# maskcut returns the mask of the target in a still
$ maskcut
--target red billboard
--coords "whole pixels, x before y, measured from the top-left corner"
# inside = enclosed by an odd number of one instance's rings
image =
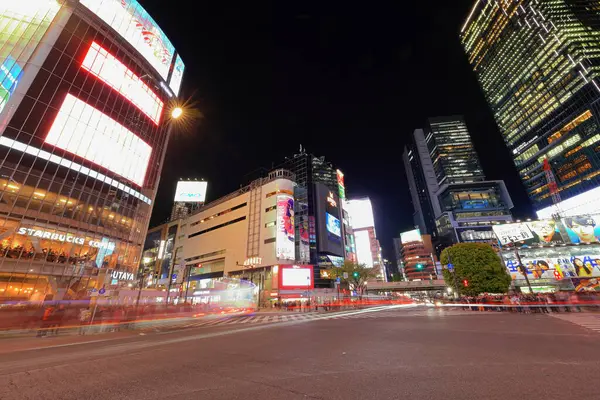
[[[314,288],[313,265],[279,265],[279,280],[278,282],[280,290],[309,290]]]

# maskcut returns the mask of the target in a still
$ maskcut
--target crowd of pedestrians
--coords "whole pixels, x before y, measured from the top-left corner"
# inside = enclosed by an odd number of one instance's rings
[[[492,295],[482,295],[475,297],[462,296],[457,300],[451,300],[446,303],[455,303],[464,304],[463,309],[477,311],[495,311],[524,313],[579,312],[584,308],[595,309],[600,309],[600,294],[593,293],[580,294],[573,292],[556,292],[558,293],[538,294],[528,294]]]

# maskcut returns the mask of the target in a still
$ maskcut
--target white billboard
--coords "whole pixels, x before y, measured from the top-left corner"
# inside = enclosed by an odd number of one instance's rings
[[[570,217],[589,214],[600,214],[600,201],[597,200],[600,198],[600,187],[597,187],[565,200],[561,201],[558,205],[560,209],[562,217]],[[550,206],[543,209],[536,211],[536,213],[539,219],[550,219],[557,211],[556,206]]]
[[[518,242],[534,238],[534,236],[529,228],[526,223],[509,223],[511,224],[493,225],[492,227],[495,234],[502,245],[506,245],[512,243]]]
[[[369,234],[368,230],[362,230],[358,231],[354,231],[356,250],[357,259],[359,264],[364,264],[371,269],[374,265],[373,255],[371,251],[371,243]]]
[[[352,229],[359,229],[371,227],[375,226],[372,206],[369,198],[364,198],[362,199],[358,199],[348,200],[344,202],[344,208],[348,213],[350,217]]]
[[[177,184],[174,202],[205,202],[206,197],[207,185],[207,181],[179,181]]]
[[[404,232],[400,234],[401,241],[404,245],[404,243],[415,242],[422,242],[422,238],[419,229],[415,229],[413,230]]]
[[[105,114],[72,95],[68,93],[50,129],[45,142],[72,153],[103,167],[143,187],[144,180],[152,149],[149,145],[136,135]]]

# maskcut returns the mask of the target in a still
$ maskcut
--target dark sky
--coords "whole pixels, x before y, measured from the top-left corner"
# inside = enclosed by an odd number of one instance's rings
[[[459,114],[464,115],[488,179],[504,179],[515,204],[514,213],[518,218],[531,214],[531,207],[487,105],[460,45],[458,34],[474,0],[384,1],[360,2],[336,1],[183,1],[141,0],[142,4],[163,28],[186,63],[182,96],[193,94],[205,116],[198,128],[191,132],[174,136],[169,146],[151,226],[168,219],[177,178],[202,177],[209,182],[208,201],[213,200],[238,188],[248,173],[260,167],[268,167],[297,151],[300,143],[314,155],[322,155],[345,173],[347,192],[350,197],[369,195],[373,201],[378,235],[387,257],[393,252],[391,238],[412,227],[412,208],[401,157],[404,144],[415,128],[422,127],[426,117]]]

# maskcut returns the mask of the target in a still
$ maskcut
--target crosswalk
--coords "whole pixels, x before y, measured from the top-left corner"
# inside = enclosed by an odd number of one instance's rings
[[[241,325],[270,324],[275,323],[327,320],[368,319],[388,318],[411,317],[426,317],[439,316],[443,317],[461,315],[476,315],[480,313],[468,311],[440,310],[429,309],[419,310],[402,310],[374,311],[368,310],[334,312],[330,313],[323,313],[315,312],[291,314],[255,315],[235,316],[231,316],[212,319],[195,321],[183,326],[187,328],[209,327],[218,326]]]
[[[554,313],[548,314],[552,317],[560,319],[580,326],[596,332],[600,334],[600,314],[583,312],[579,313],[570,312],[572,313]]]

